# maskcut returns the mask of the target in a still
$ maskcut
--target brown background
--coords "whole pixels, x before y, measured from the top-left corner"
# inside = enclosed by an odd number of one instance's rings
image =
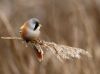
[[[42,63],[39,63],[33,55],[32,51],[29,47],[25,47],[25,45],[22,41],[18,40],[4,40],[0,39],[0,74],[100,74],[100,24],[100,0],[0,0],[0,37],[3,36],[20,36],[19,33],[19,27],[27,20],[33,17],[35,17],[39,19],[43,25],[41,29],[41,38],[47,41],[55,42],[61,44],[65,44],[67,45],[81,48],[86,49],[93,55],[92,60],[88,60],[88,61],[84,59],[83,60],[73,61],[67,62],[62,64],[53,56],[50,57],[53,59],[49,59],[49,60]]]

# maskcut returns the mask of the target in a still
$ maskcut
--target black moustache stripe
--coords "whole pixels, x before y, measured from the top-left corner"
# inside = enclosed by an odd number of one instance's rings
[[[37,22],[35,22],[36,26],[35,24],[34,30],[36,30],[39,25],[39,23]]]

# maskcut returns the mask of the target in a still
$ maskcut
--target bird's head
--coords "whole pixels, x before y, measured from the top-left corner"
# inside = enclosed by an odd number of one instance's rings
[[[40,34],[40,29],[41,25],[38,19],[34,18],[32,18],[30,19],[23,24],[20,28],[20,33],[22,38],[27,41],[27,40],[30,41],[31,39],[38,38]]]

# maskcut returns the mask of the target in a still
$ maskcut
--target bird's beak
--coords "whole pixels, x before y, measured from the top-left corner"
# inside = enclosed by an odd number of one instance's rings
[[[41,26],[43,25],[39,24],[41,28]]]

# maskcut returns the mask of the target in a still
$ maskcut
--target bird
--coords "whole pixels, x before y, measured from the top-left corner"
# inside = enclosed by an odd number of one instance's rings
[[[33,48],[36,55],[39,61],[43,60],[43,51],[36,48],[36,46],[35,46],[38,41],[39,41],[40,31],[40,27],[42,26],[37,18],[31,18],[31,19],[27,21],[20,27],[20,31],[19,31],[22,39],[31,47],[32,46],[32,48]],[[33,43],[34,43],[35,44],[33,44]],[[31,45],[31,44],[32,44],[32,45]]]
[[[27,42],[28,42],[34,39],[34,40],[40,36],[40,30],[41,24],[40,24],[38,19],[34,18],[31,18],[31,19],[25,22],[24,25],[23,24],[20,28],[20,34],[23,39]]]
[[[51,52],[62,62],[65,60],[70,60],[74,58],[75,60],[75,58],[77,59],[81,58],[81,55],[85,55],[89,57],[91,56],[88,51],[85,50],[80,48],[72,47],[66,45],[58,44],[54,42],[50,42],[40,39],[40,32],[41,34],[40,30],[41,26],[42,26],[40,22],[37,18],[32,18],[28,20],[20,27],[20,32],[19,30],[22,39],[28,44],[28,46],[32,48],[33,50],[35,55],[40,62],[43,61],[44,56],[47,51],[50,52]]]

